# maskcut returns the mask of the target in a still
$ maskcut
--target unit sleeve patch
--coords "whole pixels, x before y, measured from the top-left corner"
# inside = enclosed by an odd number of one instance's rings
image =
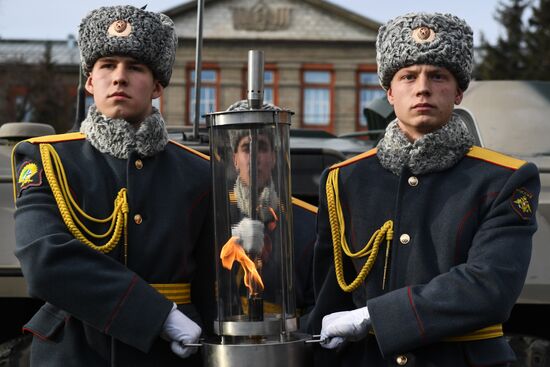
[[[533,215],[533,195],[528,191],[524,188],[517,188],[514,192],[511,198],[511,204],[513,209],[522,219],[526,220],[530,219]]]
[[[29,187],[36,186],[41,186],[43,181],[42,178],[43,169],[35,162],[31,161],[25,161],[22,165],[18,173],[17,178],[17,182],[18,196],[25,189]]]

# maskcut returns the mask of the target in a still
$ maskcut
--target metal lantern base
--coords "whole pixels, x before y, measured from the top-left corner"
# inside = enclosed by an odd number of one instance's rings
[[[202,342],[202,350],[205,367],[254,367],[258,366],[267,367],[279,367],[283,366],[292,367],[307,367],[312,366],[312,357],[311,346],[305,341],[311,339],[311,335],[296,333],[292,333],[290,337],[285,342],[275,341],[261,341],[257,343],[246,342],[240,343],[225,344],[219,341],[213,342]]]

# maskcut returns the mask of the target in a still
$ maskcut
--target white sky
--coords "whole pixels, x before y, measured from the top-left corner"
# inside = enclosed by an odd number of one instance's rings
[[[65,39],[70,34],[77,35],[77,28],[80,21],[89,11],[99,6],[125,4],[129,4],[138,7],[148,4],[147,9],[151,11],[161,11],[169,9],[187,2],[186,0],[128,0],[124,1],[92,0],[0,0],[0,37],[6,39]],[[481,31],[490,42],[494,42],[502,30],[499,24],[494,20],[494,16],[498,0],[463,0],[459,1],[423,0],[329,0],[336,4],[382,23],[396,16],[412,11],[441,12],[448,12],[456,15],[466,20],[474,30],[474,43],[479,44]]]

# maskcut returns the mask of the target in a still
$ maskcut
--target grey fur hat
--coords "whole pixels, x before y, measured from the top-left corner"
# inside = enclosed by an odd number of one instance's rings
[[[425,64],[446,67],[455,77],[461,90],[465,91],[469,84],[471,76],[473,56],[473,31],[464,20],[450,14],[409,13],[395,18],[380,27],[376,44],[379,81],[383,88],[387,90],[395,73],[402,68],[416,64]]]
[[[95,9],[82,19],[79,29],[79,43],[82,67],[85,74],[89,75],[96,61],[101,57],[118,55],[131,57],[147,65],[152,71],[154,76],[165,87],[169,84],[177,45],[177,37],[175,33],[173,21],[167,15],[147,11],[127,5],[123,6],[102,7]]]

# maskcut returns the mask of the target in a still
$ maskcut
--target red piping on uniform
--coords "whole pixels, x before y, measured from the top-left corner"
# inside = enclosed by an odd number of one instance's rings
[[[120,299],[116,306],[115,307],[104,329],[104,332],[107,333],[112,325],[112,323],[122,307],[122,306],[133,288],[137,282],[137,275],[134,275],[130,284],[126,291]]]
[[[412,294],[411,289],[410,287],[407,287],[407,292],[410,304],[415,315],[415,317],[417,321],[421,336],[423,337],[425,336],[425,332],[422,321],[421,320],[418,314],[412,298]]]
[[[40,340],[45,341],[49,341],[51,340],[47,337],[42,335],[31,329],[23,327],[22,330],[23,333],[28,332],[39,338]]]

